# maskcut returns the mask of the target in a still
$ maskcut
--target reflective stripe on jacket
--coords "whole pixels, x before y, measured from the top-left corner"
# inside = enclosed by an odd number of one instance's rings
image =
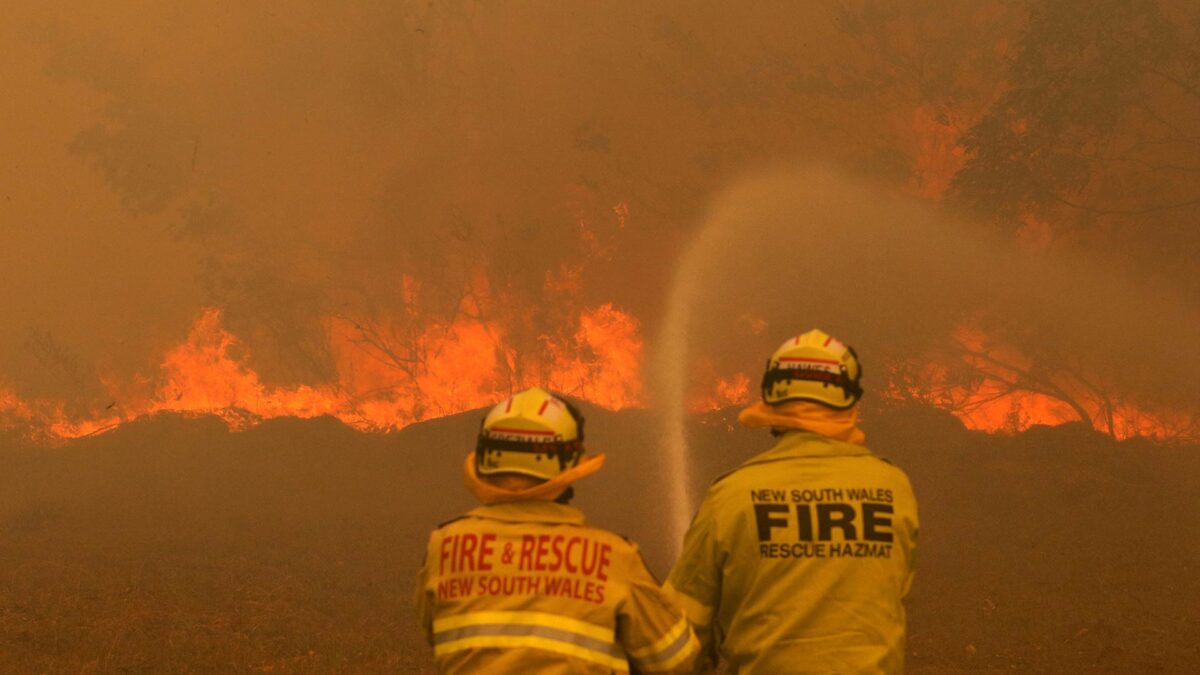
[[[571,507],[543,501],[528,501],[479,507],[432,532],[418,584],[416,603],[421,622],[432,645],[440,673],[597,673],[628,672],[632,663],[641,672],[690,673],[700,648],[683,612],[670,601],[645,566],[635,544],[606,531],[585,526],[582,513]]]
[[[903,671],[905,612],[902,601],[911,584],[918,523],[916,501],[906,474],[861,446],[802,431],[787,432],[774,448],[751,459],[712,484],[685,538],[684,549],[667,582],[666,589],[686,610],[707,654],[718,653],[731,664],[730,673],[898,673]]]

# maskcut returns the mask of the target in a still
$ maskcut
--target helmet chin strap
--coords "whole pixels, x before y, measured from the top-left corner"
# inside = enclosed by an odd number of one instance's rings
[[[861,396],[863,391],[858,379],[850,379],[847,369],[843,366],[837,374],[829,373],[825,371],[811,371],[796,369],[773,368],[765,371],[762,380],[761,387],[763,398],[767,399],[770,391],[777,382],[806,381],[822,383],[842,389],[853,405]]]

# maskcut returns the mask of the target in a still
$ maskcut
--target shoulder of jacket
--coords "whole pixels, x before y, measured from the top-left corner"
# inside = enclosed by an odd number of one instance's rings
[[[710,492],[721,483],[733,475],[739,472],[743,467],[739,466],[719,475],[711,481],[709,488]]]
[[[872,457],[885,465],[883,469],[894,476],[911,490],[911,480],[906,471],[892,460],[888,458],[873,454]]]
[[[620,533],[610,532],[621,540],[627,545],[635,549],[639,548],[638,544],[634,540],[627,536]]]
[[[577,526],[591,534],[597,534],[601,537],[613,540],[620,545],[634,549],[638,548],[637,542],[624,535],[604,528],[587,525]]]
[[[888,469],[905,476],[907,479],[907,475],[903,468],[890,458],[875,454],[871,454],[870,457],[886,465]]]
[[[453,524],[464,519],[468,518],[468,516],[464,514],[438,524],[434,530],[435,532]]]

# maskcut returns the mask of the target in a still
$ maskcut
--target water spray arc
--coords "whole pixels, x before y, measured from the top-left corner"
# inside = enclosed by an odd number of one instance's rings
[[[693,510],[691,465],[689,461],[686,429],[687,411],[689,348],[694,309],[703,286],[702,276],[714,236],[713,230],[720,226],[718,221],[706,224],[681,258],[670,287],[665,319],[657,341],[657,353],[654,364],[663,411],[662,435],[665,446],[669,501],[669,535],[676,554],[681,546]]]

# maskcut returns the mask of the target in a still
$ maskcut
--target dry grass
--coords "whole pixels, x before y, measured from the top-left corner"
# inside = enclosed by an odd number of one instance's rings
[[[63,449],[0,448],[0,672],[427,672],[432,662],[412,620],[409,595],[428,529],[471,505],[457,470],[477,420],[469,414],[415,427],[393,436],[361,436],[327,420],[275,422],[235,435],[209,420],[155,419]],[[919,673],[1028,669],[1040,671],[1189,672],[1200,656],[1199,512],[1191,486],[1200,469],[1198,449],[1166,449],[1110,442],[1069,428],[1000,440],[968,434],[939,418],[909,415],[877,420],[871,438],[911,474],[921,500],[923,525],[917,584],[910,605],[910,668]],[[656,571],[665,571],[672,542],[661,541],[654,517],[666,511],[651,486],[658,485],[651,421],[645,413],[593,414],[594,445],[611,454],[605,472],[581,486],[579,503],[596,522],[639,540]],[[717,414],[694,428],[698,476],[713,476],[766,442],[759,434],[732,431]]]
[[[0,526],[0,672],[415,672],[429,669],[429,656],[414,627],[408,595],[421,554],[416,542],[429,520],[405,517],[404,472],[381,438],[358,439],[381,447],[346,449],[343,437],[323,449],[297,448],[289,459],[283,442],[250,448],[258,439],[228,435],[219,429],[187,434],[167,450],[155,449],[155,432],[172,433],[168,428],[148,428],[80,448],[8,453]],[[361,465],[347,470],[327,465],[358,450]],[[317,437],[341,431],[316,424]],[[142,447],[116,447],[131,441]]]

